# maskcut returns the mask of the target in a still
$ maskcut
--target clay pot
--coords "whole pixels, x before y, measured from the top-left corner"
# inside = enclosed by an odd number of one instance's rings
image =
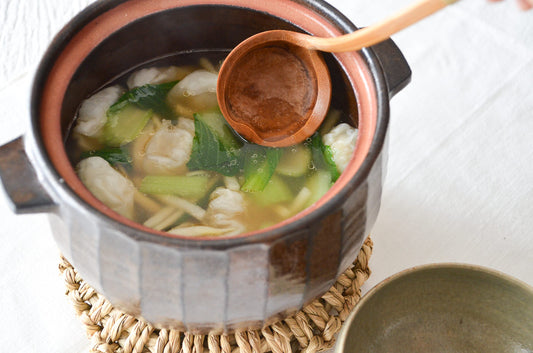
[[[31,104],[31,131],[0,148],[0,174],[16,213],[49,212],[55,239],[61,251],[86,281],[119,308],[159,326],[173,327],[201,333],[231,331],[237,328],[257,328],[290,314],[325,292],[356,257],[375,220],[379,208],[386,155],[386,142],[389,117],[389,98],[409,82],[411,72],[401,53],[391,41],[361,51],[325,56],[333,81],[333,106],[344,111],[360,129],[360,137],[351,163],[332,188],[320,201],[302,213],[273,227],[232,238],[191,239],[155,231],[135,223],[113,212],[90,194],[76,176],[65,151],[64,142],[79,103],[116,76],[151,60],[172,54],[229,50],[252,34],[275,28],[304,31],[318,36],[334,36],[357,29],[343,16],[323,1],[283,0],[256,1],[234,0],[100,0],[76,16],[54,39],[41,62],[34,81]]]

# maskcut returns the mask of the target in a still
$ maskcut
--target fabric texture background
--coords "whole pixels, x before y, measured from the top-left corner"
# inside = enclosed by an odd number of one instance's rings
[[[373,274],[363,287],[364,292],[391,274],[416,265],[437,262],[461,262],[487,266],[507,273],[533,285],[533,216],[533,11],[521,12],[512,0],[492,4],[480,0],[460,2],[393,37],[410,64],[413,72],[412,82],[392,100],[388,167],[380,215],[372,233],[374,250],[370,265]],[[64,295],[65,289],[58,270],[59,253],[52,239],[46,215],[14,216],[6,200],[0,202],[0,240],[0,305],[3,318],[0,322],[0,345],[13,352],[68,353],[86,351],[88,341],[71,305]],[[35,68],[47,45],[61,27],[92,0],[1,0],[0,5],[0,108],[0,143],[4,144],[27,130],[31,82]],[[329,0],[358,26],[367,26],[410,4],[411,0]]]

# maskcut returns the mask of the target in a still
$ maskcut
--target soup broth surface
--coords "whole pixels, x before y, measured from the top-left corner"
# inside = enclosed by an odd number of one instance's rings
[[[216,81],[222,53],[212,53],[203,57],[196,55],[163,58],[131,70],[108,84],[81,103],[66,143],[69,156],[82,182],[99,200],[116,212],[150,228],[184,236],[230,236],[265,228],[289,218],[313,204],[324,195],[347,165],[355,147],[358,130],[346,122],[350,119],[333,107],[317,132],[303,143],[285,148],[271,148],[248,143],[232,130],[218,109],[216,95]]]

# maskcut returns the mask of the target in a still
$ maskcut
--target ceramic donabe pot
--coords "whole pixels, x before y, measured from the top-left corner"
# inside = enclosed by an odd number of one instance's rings
[[[348,167],[328,193],[309,209],[282,223],[263,230],[231,238],[194,239],[171,235],[151,230],[118,215],[94,198],[80,182],[68,160],[63,143],[80,102],[117,76],[153,59],[178,52],[184,53],[205,52],[214,48],[229,50],[251,35],[268,29],[286,29],[302,31],[321,36],[334,36],[355,30],[354,25],[323,1],[283,0],[256,1],[238,0],[102,0],[96,2],[73,19],[55,38],[40,64],[34,82],[31,105],[31,130],[21,137],[3,146],[0,151],[0,172],[4,187],[17,213],[48,212],[56,241],[62,253],[76,268],[84,279],[117,307],[159,326],[172,327],[200,333],[230,331],[239,328],[256,328],[290,314],[326,291],[355,258],[376,217],[380,203],[389,115],[389,98],[410,80],[410,70],[396,46],[390,41],[362,51],[325,56],[333,81],[332,107],[342,109],[360,129],[356,150]]]

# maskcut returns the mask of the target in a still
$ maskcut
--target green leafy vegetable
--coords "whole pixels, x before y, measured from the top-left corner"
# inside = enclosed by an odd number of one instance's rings
[[[281,157],[278,166],[277,164],[276,172],[282,175],[294,177],[298,177],[302,176],[306,174],[310,171],[310,166],[312,159],[312,155],[311,151],[309,147],[302,144],[292,146],[283,148]]]
[[[214,111],[194,115],[195,119],[200,120],[207,125],[217,138],[224,147],[229,150],[237,150],[241,148],[243,144],[241,140],[237,136],[233,129],[229,125],[226,121],[222,114],[218,111]]]
[[[151,175],[143,178],[139,190],[144,193],[151,194],[175,195],[186,198],[199,199],[203,197],[209,190],[209,176],[205,175],[183,176],[184,175],[168,176],[159,176]]]
[[[248,145],[245,150],[244,155],[244,171],[245,181],[241,188],[242,191],[249,192],[256,192],[263,191],[271,178],[280,160],[281,154],[282,153],[281,149],[265,147],[257,145]]]
[[[198,114],[194,114],[195,132],[193,143],[191,156],[187,165],[190,170],[209,170],[214,171],[226,176],[235,176],[242,168],[243,161],[240,151],[242,144],[237,138],[225,121],[222,115],[218,112],[210,112],[212,113]]]
[[[178,81],[174,81],[172,82],[157,84],[148,84],[138,87],[136,87],[128,91],[121,96],[118,101],[109,108],[107,114],[115,114],[130,104],[134,104],[139,108],[145,110],[151,110],[168,118],[174,118],[174,114],[171,108],[167,105],[166,98],[167,94]]]
[[[311,192],[311,195],[305,205],[305,209],[317,201],[329,190],[333,183],[333,181],[331,177],[331,173],[325,170],[318,170],[310,176],[305,185]]]
[[[96,156],[100,157],[104,159],[109,163],[113,165],[124,164],[129,165],[132,161],[131,157],[128,152],[120,148],[103,148],[105,149],[98,150],[86,151],[81,154],[81,158],[84,159],[89,157]]]
[[[116,111],[112,111],[108,110],[106,124],[104,125],[102,137],[106,144],[110,146],[117,147],[128,143],[134,140],[139,135],[153,115],[152,110],[142,110],[131,104],[128,104],[121,109]]]
[[[255,192],[250,194],[253,200],[258,204],[264,206],[270,205],[278,203],[285,202],[289,201],[293,199],[293,194],[288,186],[281,178],[276,175],[272,175],[272,176],[262,192]]]
[[[317,169],[323,169],[327,170],[330,174],[333,182],[337,180],[340,174],[336,165],[333,159],[333,154],[331,148],[323,143],[320,133],[315,133],[306,144],[311,148],[313,160],[313,163]]]

